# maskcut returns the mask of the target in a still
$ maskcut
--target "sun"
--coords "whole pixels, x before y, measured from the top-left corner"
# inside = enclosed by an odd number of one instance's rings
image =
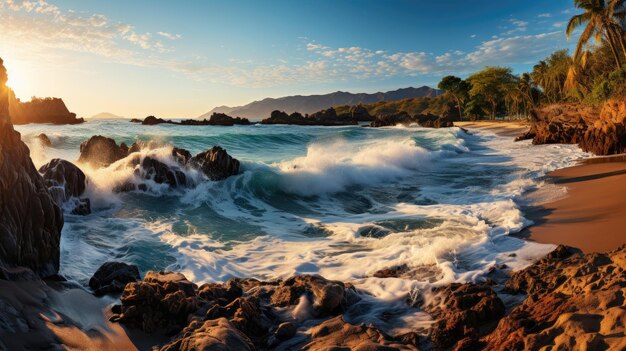
[[[4,59],[4,64],[7,71],[8,77],[7,85],[14,91],[16,96],[23,99],[25,98],[30,100],[29,89],[27,82],[27,74],[28,70],[25,65],[19,62],[18,60]]]

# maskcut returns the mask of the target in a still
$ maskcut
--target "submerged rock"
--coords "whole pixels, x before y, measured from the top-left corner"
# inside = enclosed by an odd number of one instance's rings
[[[137,266],[119,262],[104,262],[89,280],[89,287],[93,290],[95,295],[102,295],[112,293],[117,293],[123,291],[127,283],[139,281],[140,279],[139,271]]]
[[[199,169],[211,180],[216,181],[223,180],[233,175],[237,175],[239,172],[240,164],[238,160],[233,158],[222,148],[218,146],[214,146],[214,147],[191,158],[189,162],[192,166]]]
[[[79,162],[89,164],[94,167],[105,167],[126,157],[129,151],[128,147],[123,143],[118,146],[115,140],[98,135],[91,137],[88,141],[84,142],[80,145],[80,153]]]
[[[41,277],[55,275],[59,270],[60,236],[63,225],[63,215],[61,210],[55,203],[48,190],[43,178],[38,172],[29,156],[29,151],[27,147],[21,140],[20,134],[13,129],[9,114],[8,88],[5,86],[7,79],[6,71],[0,58],[0,222],[0,265],[29,267]]]
[[[43,146],[50,147],[52,146],[52,142],[51,141],[47,135],[43,133],[41,133],[35,138],[40,141]]]

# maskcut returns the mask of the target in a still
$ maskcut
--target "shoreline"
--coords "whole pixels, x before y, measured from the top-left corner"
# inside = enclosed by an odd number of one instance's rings
[[[622,228],[626,227],[626,189],[622,186],[626,181],[626,153],[604,157],[597,157],[581,160],[580,164],[555,170],[545,176],[546,185],[564,186],[567,192],[565,196],[534,205],[526,206],[523,210],[525,217],[534,223],[511,236],[534,242],[575,247],[586,253],[604,253],[617,249],[626,242],[626,233]],[[521,135],[530,125],[516,121],[509,122],[456,122],[455,125],[470,130],[488,131],[500,136],[513,137]]]

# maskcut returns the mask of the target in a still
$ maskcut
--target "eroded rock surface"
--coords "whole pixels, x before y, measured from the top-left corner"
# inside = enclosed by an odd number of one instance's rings
[[[42,174],[49,191],[59,207],[64,207],[69,206],[71,213],[81,215],[86,215],[91,213],[91,201],[87,198],[81,198],[86,189],[87,179],[84,173],[76,166],[70,162],[60,159],[53,159],[38,170]]]
[[[60,236],[63,225],[63,215],[61,210],[55,203],[47,188],[44,180],[38,172],[29,156],[29,149],[21,140],[20,134],[14,130],[9,114],[9,89],[5,86],[8,76],[0,58],[0,219],[0,264],[11,266],[18,265],[30,268],[41,276],[49,276],[57,273],[59,268],[60,242]]]
[[[500,321],[496,329],[482,340],[486,350],[586,350],[621,350],[626,348],[626,246],[606,254],[583,254],[578,250],[561,246],[545,258],[525,269],[514,274],[506,286],[509,292],[527,294],[526,300]]]
[[[88,141],[84,142],[80,145],[80,153],[79,162],[89,164],[93,167],[105,167],[128,156],[129,148],[123,143],[119,145],[113,139],[101,136],[93,136]]]
[[[102,295],[112,293],[122,292],[124,289],[127,283],[139,281],[140,277],[138,267],[134,265],[130,265],[122,262],[106,262],[99,267],[89,281],[89,287],[93,290],[95,295]]]
[[[239,173],[240,163],[237,159],[232,158],[224,149],[218,146],[214,146],[214,147],[193,157],[189,162],[192,166],[201,170],[209,179],[214,181],[226,179],[230,176],[235,175]]]

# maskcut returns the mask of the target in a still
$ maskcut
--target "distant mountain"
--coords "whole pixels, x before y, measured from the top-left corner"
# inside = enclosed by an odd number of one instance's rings
[[[300,95],[277,98],[268,98],[258,101],[253,102],[243,106],[233,107],[223,106],[217,107],[199,117],[200,119],[207,118],[214,113],[223,113],[233,116],[249,118],[264,118],[269,116],[273,110],[279,110],[288,113],[299,112],[303,114],[310,114],[330,107],[344,105],[352,105],[372,103],[380,101],[395,101],[408,98],[425,97],[435,97],[442,92],[426,86],[418,88],[414,88],[410,87],[387,92],[380,92],[371,94],[363,93],[351,93],[338,91],[331,94],[303,96]]]
[[[107,112],[104,112],[100,113],[90,117],[90,118],[95,119],[125,119],[125,117],[119,116],[112,113]]]

